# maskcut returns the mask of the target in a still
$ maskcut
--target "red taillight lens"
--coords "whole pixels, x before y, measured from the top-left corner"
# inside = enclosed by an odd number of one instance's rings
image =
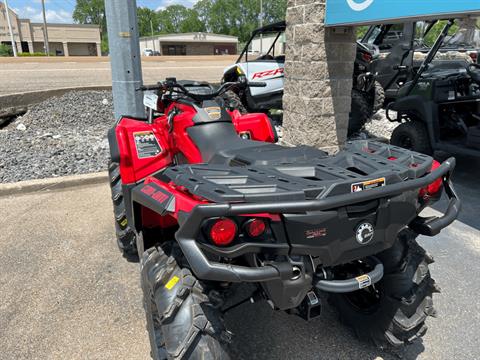
[[[371,54],[367,53],[363,53],[362,56],[363,60],[367,62],[371,62],[373,58]]]
[[[420,198],[428,199],[428,198],[436,195],[440,191],[441,191],[443,185],[442,180],[442,178],[439,178],[432,183],[430,184],[426,187],[421,189],[419,193]],[[433,160],[431,171],[433,171],[437,169],[440,165],[439,161]]]
[[[249,237],[255,238],[260,236],[264,234],[266,230],[266,223],[261,219],[251,219],[253,220],[249,220],[245,225],[245,228],[244,228]]]
[[[235,238],[237,234],[237,225],[232,219],[222,218],[215,221],[213,225],[210,227],[209,234],[211,241],[216,245],[221,246],[225,246],[231,243]]]

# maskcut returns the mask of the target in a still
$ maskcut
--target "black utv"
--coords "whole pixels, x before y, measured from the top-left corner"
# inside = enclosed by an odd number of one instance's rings
[[[408,22],[397,24],[384,24],[371,26],[361,39],[361,43],[376,50],[379,54],[373,61],[369,71],[376,73],[376,79],[381,85],[385,92],[385,102],[388,103],[403,95],[398,92],[406,83],[412,80],[430,51],[444,25],[445,21],[429,21]],[[470,63],[478,63],[480,47],[480,29],[469,19],[457,19],[455,24],[449,28],[449,32],[436,53],[435,58],[430,60],[433,65],[438,65],[444,68],[456,69],[460,66],[465,66]]]
[[[432,62],[448,35],[449,29],[454,25],[454,21],[450,20],[445,27],[412,81],[406,83],[398,92],[397,100],[387,106],[387,118],[391,121],[402,122],[394,131],[391,138],[391,144],[427,154],[432,154],[436,151],[441,151],[449,153],[480,156],[480,64],[472,63],[468,64],[459,62],[455,64],[445,64]],[[392,111],[397,113],[393,116]]]

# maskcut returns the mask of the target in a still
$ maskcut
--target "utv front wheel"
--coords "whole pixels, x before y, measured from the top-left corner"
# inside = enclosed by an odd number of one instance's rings
[[[151,355],[154,360],[167,359],[230,360],[225,348],[229,335],[225,330],[219,309],[214,308],[208,297],[204,288],[188,269],[180,267],[174,258],[167,256],[161,249],[151,248],[144,253],[142,260],[141,282],[144,295],[144,304],[147,320],[147,325],[151,346]]]
[[[366,93],[356,89],[352,89],[351,98],[352,99],[351,106],[351,111],[349,115],[348,136],[354,135],[361,131],[365,125],[371,118],[373,114],[372,110],[372,106],[369,101]]]
[[[110,162],[109,167],[109,178],[113,205],[117,243],[120,250],[121,250],[125,257],[133,259],[137,257],[136,238],[134,231],[129,225],[127,220],[125,202],[122,186],[119,163]]]
[[[373,92],[374,90],[373,103],[373,113],[377,113],[378,111],[382,109],[385,101],[385,93],[384,89],[381,84],[377,81],[376,82],[375,80]]]
[[[248,112],[239,95],[233,91],[229,90],[223,94],[223,98],[227,107],[237,110],[242,114],[246,114]]]
[[[425,322],[428,316],[435,316],[432,300],[432,293],[438,292],[438,288],[430,275],[428,265],[434,261],[415,241],[415,235],[409,231],[403,233],[393,247],[379,254],[378,258],[383,262],[385,271],[383,279],[373,286],[347,294],[335,294],[331,296],[332,303],[338,310],[340,318],[346,325],[352,327],[359,339],[372,343],[383,349],[401,347],[423,336],[427,329]]]
[[[430,144],[430,142],[427,131],[423,123],[413,120],[415,121],[409,121],[401,124],[395,128],[392,134],[390,144],[425,154],[430,155],[432,154],[432,150]]]

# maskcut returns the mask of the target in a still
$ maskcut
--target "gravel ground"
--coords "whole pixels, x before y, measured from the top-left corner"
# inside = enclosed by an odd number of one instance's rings
[[[109,154],[106,133],[114,122],[111,91],[85,91],[83,92],[70,92],[58,98],[52,98],[34,106],[23,116],[18,118],[0,131],[0,182],[5,183],[25,180],[95,172],[106,170]]]
[[[363,132],[363,136],[390,139],[392,131],[399,125],[399,123],[393,122],[388,121],[385,114],[385,110],[382,109],[374,115],[371,121],[367,123],[365,127],[365,131]]]

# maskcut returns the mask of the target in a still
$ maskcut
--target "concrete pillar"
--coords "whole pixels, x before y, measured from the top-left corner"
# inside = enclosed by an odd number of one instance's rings
[[[35,53],[34,52],[33,42],[29,41],[28,44],[29,53],[31,54]]]
[[[67,42],[63,42],[64,56],[68,57],[69,55],[68,44]]]
[[[101,43],[96,43],[97,56],[102,56],[101,45]]]
[[[294,144],[307,144],[330,151],[336,151],[346,140],[349,115],[351,104],[351,96],[353,69],[356,50],[355,36],[353,28],[325,28],[324,24],[325,14],[325,0],[289,0],[286,19],[287,23],[286,38],[285,88],[283,101],[284,113],[284,141]]]

